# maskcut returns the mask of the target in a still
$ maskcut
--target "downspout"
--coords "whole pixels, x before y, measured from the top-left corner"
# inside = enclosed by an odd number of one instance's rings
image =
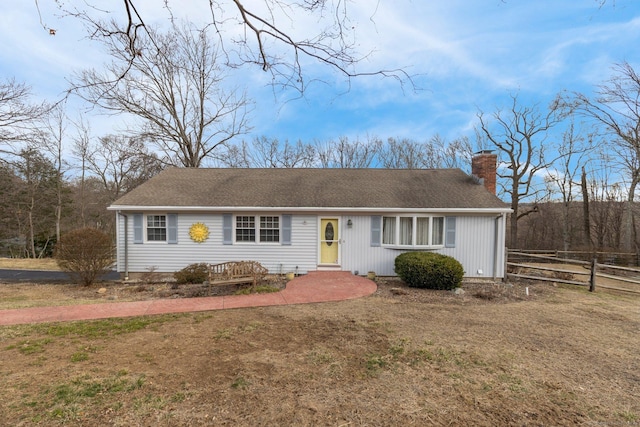
[[[118,214],[124,217],[124,280],[129,280],[128,252],[128,216],[119,211]]]
[[[498,261],[499,243],[498,245],[499,237],[499,224],[500,224],[499,220],[504,218],[505,214],[501,214],[495,218],[494,235],[494,241],[493,274],[493,280],[495,281],[497,278]]]

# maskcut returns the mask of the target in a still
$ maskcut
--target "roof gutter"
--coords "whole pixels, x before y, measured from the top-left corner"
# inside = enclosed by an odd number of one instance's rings
[[[137,212],[148,212],[152,211],[167,212],[185,211],[196,212],[295,212],[313,213],[314,212],[333,212],[364,213],[435,213],[458,214],[501,214],[512,213],[511,209],[507,207],[501,208],[419,208],[409,207],[405,208],[391,207],[301,207],[284,206],[282,207],[252,206],[174,206],[112,205],[106,209],[111,210]]]

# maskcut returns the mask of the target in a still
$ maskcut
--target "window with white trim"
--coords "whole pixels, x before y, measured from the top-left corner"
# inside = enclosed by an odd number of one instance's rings
[[[280,243],[280,216],[236,216],[235,238],[236,242],[256,242],[256,237],[257,235],[260,243]]]
[[[280,231],[279,224],[279,216],[260,216],[260,242],[279,242],[279,235]]]
[[[147,221],[146,228],[147,241],[167,241],[167,220],[166,215],[147,215],[146,218]]]
[[[255,216],[236,216],[236,242],[255,242],[256,231],[255,222]]]
[[[444,217],[436,216],[384,216],[382,220],[382,244],[392,246],[425,247],[444,246]]]

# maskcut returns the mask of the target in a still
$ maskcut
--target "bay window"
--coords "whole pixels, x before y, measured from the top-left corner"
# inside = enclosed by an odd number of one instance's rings
[[[382,245],[427,247],[444,245],[444,217],[422,216],[384,216],[382,222],[383,228]]]

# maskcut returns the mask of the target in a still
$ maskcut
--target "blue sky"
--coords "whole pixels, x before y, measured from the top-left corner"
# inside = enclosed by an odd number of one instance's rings
[[[248,93],[256,102],[251,117],[252,131],[246,138],[262,135],[282,140],[325,141],[332,138],[405,137],[423,141],[438,133],[449,140],[463,135],[473,139],[478,109],[491,112],[509,105],[511,94],[518,94],[523,105],[546,104],[561,90],[591,93],[595,85],[609,78],[613,63],[625,61],[640,70],[640,0],[608,0],[602,7],[599,0],[395,0],[363,1],[349,3],[361,51],[372,53],[359,69],[365,71],[402,67],[413,76],[418,90],[400,86],[394,79],[363,77],[352,80],[349,91],[343,77],[325,68],[311,65],[308,73],[327,82],[310,87],[304,98],[291,100],[291,93],[276,93],[268,86],[269,76],[258,69],[245,70],[239,83],[247,84]],[[0,78],[13,78],[32,86],[35,97],[54,100],[61,96],[72,73],[85,67],[97,67],[106,60],[86,36],[80,23],[72,18],[59,18],[53,0],[40,0],[40,16],[34,1],[4,0],[0,19]],[[167,24],[162,0],[137,0],[136,4],[148,23]],[[204,0],[176,1],[177,10],[189,19],[200,19],[208,2]],[[117,118],[92,117],[92,130],[100,136],[119,127]],[[291,32],[303,31],[313,23],[291,23]],[[50,36],[41,25],[57,29],[56,36]],[[71,100],[70,111],[81,107],[79,100]]]

